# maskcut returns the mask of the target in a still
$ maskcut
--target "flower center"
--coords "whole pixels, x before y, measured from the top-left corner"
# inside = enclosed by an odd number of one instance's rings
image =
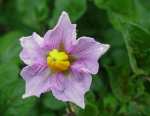
[[[69,68],[70,64],[69,58],[68,54],[62,51],[58,51],[57,49],[55,49],[51,50],[48,54],[47,59],[47,63],[50,68],[55,71],[65,71]]]

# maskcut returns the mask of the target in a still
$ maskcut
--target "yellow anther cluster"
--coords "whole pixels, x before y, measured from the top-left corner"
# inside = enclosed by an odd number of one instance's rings
[[[55,71],[66,71],[69,67],[70,65],[69,58],[67,54],[68,53],[66,53],[62,51],[58,51],[57,49],[55,49],[51,50],[48,54],[47,59],[47,63],[50,68]]]

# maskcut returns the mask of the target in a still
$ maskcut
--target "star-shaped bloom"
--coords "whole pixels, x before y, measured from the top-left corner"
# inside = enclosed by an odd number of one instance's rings
[[[58,22],[53,29],[47,31],[44,37],[40,37],[37,33],[34,33],[30,36],[26,37],[22,37],[20,40],[22,48],[23,48],[20,54],[20,57],[27,66],[22,69],[21,74],[26,83],[25,93],[22,98],[33,96],[39,97],[42,93],[51,91],[54,96],[59,100],[72,102],[79,106],[83,109],[85,107],[84,98],[85,93],[90,89],[92,78],[91,74],[96,74],[99,68],[98,59],[108,50],[109,46],[108,44],[104,44],[97,42],[92,38],[83,36],[76,40],[76,25],[72,24],[67,13],[63,11]]]

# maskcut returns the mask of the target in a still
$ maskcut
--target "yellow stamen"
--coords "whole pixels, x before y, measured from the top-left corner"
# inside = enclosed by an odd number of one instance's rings
[[[55,71],[64,71],[68,70],[68,69],[70,65],[68,54],[64,52],[60,51],[56,50],[58,49],[54,49],[48,53],[47,59],[47,63],[49,67]]]

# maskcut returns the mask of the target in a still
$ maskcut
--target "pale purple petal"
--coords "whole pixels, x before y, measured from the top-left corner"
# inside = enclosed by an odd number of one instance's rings
[[[99,66],[98,61],[89,59],[78,59],[78,61],[77,61],[73,64],[72,64],[71,68],[72,68],[79,71],[80,70],[84,72],[93,73],[91,74],[96,74],[98,72],[99,68]]]
[[[74,62],[71,66],[70,69],[71,67],[71,71],[72,70],[83,73],[90,73],[90,70],[82,64],[82,62],[78,60],[79,61]]]
[[[25,94],[24,93],[23,98],[29,97],[31,96],[35,96],[39,97],[41,94],[42,93],[47,92],[50,88],[49,75],[50,77],[50,69],[45,66],[37,64],[36,65],[28,66],[27,66],[24,68],[23,69],[21,72],[21,76],[22,76],[26,83]]]
[[[20,54],[20,58],[24,61],[25,64],[30,65],[37,63],[45,63],[46,59],[45,61],[45,56],[46,52],[42,49],[43,43],[43,38],[41,38],[38,34],[34,33],[31,35],[33,36],[23,37],[20,39],[21,45],[23,48]]]
[[[99,66],[98,61],[99,58],[108,50],[109,46],[108,44],[102,44],[98,42],[96,42],[93,38],[85,37],[81,37],[80,39],[79,37],[78,43],[72,47],[71,52],[70,50],[71,55],[75,57],[77,59],[77,63],[83,67],[87,68],[92,74],[96,74],[98,71]]]
[[[72,45],[72,43],[73,45],[75,41],[76,43],[76,26],[75,24],[71,24],[71,22],[67,13],[66,12],[62,12],[62,13],[57,24],[54,28],[55,29],[50,30],[45,34],[44,39],[45,48],[49,49],[50,50],[55,48],[60,49],[62,49],[63,46],[65,50],[69,50]]]
[[[56,86],[52,88],[51,87],[53,95],[58,99],[63,101],[67,101],[72,102],[81,107],[82,108],[84,108],[85,107],[84,98],[85,93],[89,90],[91,84],[92,78],[90,74],[86,73],[82,73],[73,71],[74,72],[71,72],[67,75],[63,75],[61,74],[57,75],[56,79],[57,81],[58,86]]]

